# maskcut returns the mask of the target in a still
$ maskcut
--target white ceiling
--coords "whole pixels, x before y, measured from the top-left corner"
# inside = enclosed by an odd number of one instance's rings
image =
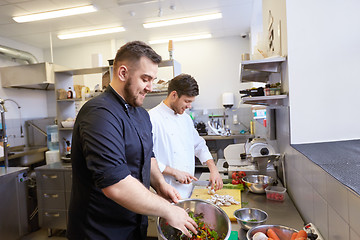
[[[57,47],[115,39],[120,39],[125,41],[136,40],[140,40],[148,42],[149,40],[163,38],[168,36],[187,35],[208,32],[212,33],[213,37],[236,36],[249,32],[252,12],[253,0],[131,0],[0,0],[0,36],[37,47],[42,48],[49,48],[51,38],[53,47]],[[37,12],[47,11],[75,6],[87,5],[88,4],[94,4],[98,10],[97,12],[55,19],[26,23],[16,23],[11,17]],[[175,18],[217,12],[222,12],[223,18],[209,21],[193,23],[149,29],[143,28],[142,24],[146,21],[152,21]],[[127,28],[125,32],[75,39],[63,40],[57,39],[57,34],[99,28],[115,26],[120,26]],[[131,2],[131,4],[121,5],[120,2]],[[162,8],[162,16],[159,17],[159,9]],[[132,17],[130,12],[136,13]],[[174,10],[170,7],[174,5]]]

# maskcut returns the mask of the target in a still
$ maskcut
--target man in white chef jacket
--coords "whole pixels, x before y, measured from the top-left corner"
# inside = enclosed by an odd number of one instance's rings
[[[199,93],[198,85],[195,79],[191,76],[187,74],[181,74],[171,80],[168,87],[168,94],[165,100],[157,106],[149,111],[152,126],[153,140],[153,150],[159,166],[160,170],[163,174],[167,182],[178,190],[182,198],[189,198],[193,187],[191,182],[198,179],[194,177],[195,167],[195,156],[199,159],[202,164],[208,166],[210,173],[210,177],[211,187],[216,190],[223,188],[223,181],[217,169],[204,139],[200,136],[195,128],[192,120],[188,114],[184,113],[186,109],[191,108],[191,104]]]

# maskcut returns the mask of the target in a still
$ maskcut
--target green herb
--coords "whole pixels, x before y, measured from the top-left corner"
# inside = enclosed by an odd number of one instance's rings
[[[238,189],[242,191],[244,191],[244,187],[243,184],[239,184],[235,185],[230,183],[225,183],[227,184],[223,184],[223,188],[226,189]]]

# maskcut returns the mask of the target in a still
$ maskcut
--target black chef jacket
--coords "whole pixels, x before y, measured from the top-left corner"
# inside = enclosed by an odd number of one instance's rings
[[[74,240],[91,239],[146,239],[147,217],[135,213],[124,208],[105,196],[101,190],[120,181],[130,174],[139,180],[148,188],[150,184],[150,170],[152,153],[152,146],[151,123],[147,111],[140,107],[130,107],[110,85],[104,93],[87,102],[81,109],[76,119],[73,132],[71,158],[72,166],[72,191],[69,212],[69,220],[67,232],[67,237]]]

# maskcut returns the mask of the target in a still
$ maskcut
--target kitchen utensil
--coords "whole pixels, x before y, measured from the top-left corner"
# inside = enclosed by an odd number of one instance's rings
[[[298,231],[292,228],[286,226],[278,225],[262,225],[251,228],[247,233],[247,235],[246,235],[248,240],[251,240],[255,233],[260,232],[266,234],[266,233],[268,229],[272,229],[278,236],[281,239],[290,239],[293,233]]]
[[[210,181],[198,180],[196,181],[192,181],[192,184],[195,186],[204,186],[206,187],[211,185],[211,182]]]
[[[267,222],[268,214],[264,211],[259,209],[253,208],[242,208],[237,210],[233,213],[237,221],[241,226],[244,230],[248,230],[252,228],[253,227],[265,224],[266,220]]]
[[[207,224],[221,236],[221,235],[225,234],[225,240],[229,239],[231,232],[231,224],[230,220],[226,214],[222,209],[215,205],[209,202],[203,200],[197,199],[187,199],[183,200],[180,200],[176,205],[182,208],[195,213],[198,214],[202,213],[204,216],[203,221]],[[166,223],[166,219],[158,218],[157,221],[157,225],[158,235],[159,239],[166,240],[171,240],[176,238],[171,238],[171,236],[175,236],[179,230],[176,229]]]
[[[265,188],[270,185],[273,185],[274,181],[274,180],[272,177],[264,175],[251,175],[247,176],[242,178],[242,179],[245,183],[245,184],[248,188],[250,192],[262,194],[265,193]]]
[[[238,205],[225,206],[221,206],[221,207],[225,212],[230,219],[231,221],[236,222],[236,219],[234,215],[233,216],[234,211],[240,208],[241,208],[241,192],[239,189],[222,189],[216,191],[216,194],[223,195],[229,195],[233,197],[236,201],[240,202],[240,204]],[[209,196],[208,189],[202,188],[197,188],[199,189],[194,189],[190,198],[194,199],[198,199],[207,200],[211,198],[210,194]]]

